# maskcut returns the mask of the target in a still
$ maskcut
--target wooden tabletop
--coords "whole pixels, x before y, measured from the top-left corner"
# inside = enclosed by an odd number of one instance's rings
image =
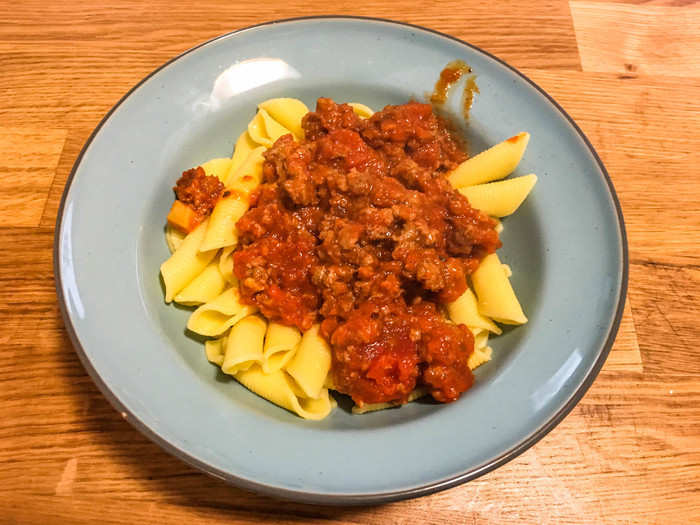
[[[420,3],[407,0],[334,1],[202,2],[136,1],[109,2],[25,0],[0,5],[0,244],[4,247],[0,268],[0,523],[207,523],[211,522],[368,523],[700,523],[700,113],[700,5],[687,0],[608,2],[597,1],[441,0]],[[631,261],[628,299],[617,341],[597,381],[571,414],[539,443],[512,462],[468,484],[427,497],[375,507],[328,508],[277,501],[228,486],[197,471],[164,452],[131,427],[107,402],[84,371],[65,333],[57,304],[52,267],[54,224],[63,187],[82,145],[107,111],[134,84],[165,61],[198,43],[238,28],[272,19],[329,13],[384,17],[418,24],[462,38],[508,61],[553,95],[581,126],[605,162],[619,195],[627,225]]]

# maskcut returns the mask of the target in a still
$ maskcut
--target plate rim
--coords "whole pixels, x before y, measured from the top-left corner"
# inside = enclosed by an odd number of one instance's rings
[[[86,140],[74,162],[65,184],[57,213],[54,229],[53,258],[54,280],[62,319],[73,348],[91,379],[115,410],[137,430],[168,453],[197,469],[234,486],[268,496],[304,503],[331,505],[371,505],[423,496],[451,488],[479,477],[509,462],[533,446],[550,432],[565,418],[584,396],[599,374],[615,341],[623,314],[628,289],[629,259],[627,233],[620,203],[610,176],[593,145],[575,121],[553,97],[523,73],[495,55],[461,39],[431,28],[387,18],[330,14],[295,17],[271,20],[237,29],[214,37],[186,50],[163,63],[130,88],[105,114]],[[262,27],[305,21],[328,21],[354,21],[387,24],[424,32],[450,40],[481,54],[505,67],[531,86],[553,106],[581,139],[593,158],[603,176],[616,213],[621,245],[621,280],[616,309],[605,341],[593,365],[579,386],[562,406],[538,429],[514,446],[492,459],[476,467],[443,479],[407,489],[361,494],[323,493],[285,488],[243,478],[233,473],[224,471],[196,458],[159,435],[132,413],[108,387],[92,364],[80,342],[70,316],[63,288],[60,259],[60,241],[67,198],[84,155],[102,128],[114,113],[138,88],[164,68],[199,49],[236,34]]]

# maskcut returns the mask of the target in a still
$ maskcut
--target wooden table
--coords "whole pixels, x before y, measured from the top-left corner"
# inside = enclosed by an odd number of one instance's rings
[[[329,7],[318,1],[227,2],[110,2],[28,0],[0,5],[0,196],[0,242],[5,247],[0,266],[0,523],[203,523],[208,522],[441,523],[507,523],[700,522],[700,213],[700,6],[687,1],[650,2],[438,0],[434,2],[337,0]],[[597,381],[572,413],[542,441],[511,463],[471,483],[428,497],[370,508],[326,508],[276,501],[230,487],[196,471],[162,451],[126,423],[97,390],[79,362],[64,331],[56,299],[52,267],[53,230],[61,193],[79,150],[101,118],[128,89],[161,63],[198,43],[231,30],[277,18],[326,13],[387,17],[422,25],[460,37],[505,59],[551,93],[581,126],[599,152],[616,185],[627,223],[631,259],[629,297],[617,341]]]

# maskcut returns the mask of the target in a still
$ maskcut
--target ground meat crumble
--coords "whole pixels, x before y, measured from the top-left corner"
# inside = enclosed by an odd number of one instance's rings
[[[321,322],[321,334],[331,343],[335,388],[351,396],[356,403],[405,402],[415,386],[426,386],[437,401],[452,402],[473,383],[467,360],[474,347],[472,333],[463,325],[450,324],[441,313],[441,304],[457,299],[466,290],[466,277],[474,271],[483,257],[501,247],[493,220],[470,206],[466,198],[452,188],[444,176],[467,157],[445,122],[434,115],[430,105],[414,102],[388,107],[365,120],[358,118],[350,106],[321,97],[315,110],[303,118],[304,140],[296,142],[291,135],[282,136],[265,154],[262,185],[252,196],[250,209],[237,223],[240,247],[233,256],[243,302],[256,305],[267,318],[306,330],[315,322]]]

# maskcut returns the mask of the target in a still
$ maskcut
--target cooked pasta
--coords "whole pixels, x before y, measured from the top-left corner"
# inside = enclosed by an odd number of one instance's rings
[[[227,374],[234,375],[240,371],[245,371],[255,364],[261,364],[263,361],[263,347],[267,323],[260,315],[251,315],[239,321],[231,328],[225,349],[224,359],[221,367],[223,372]]]
[[[356,114],[361,118],[366,119],[371,117],[375,112],[369,107],[363,104],[359,103],[348,103],[353,109]]]
[[[187,329],[195,333],[206,336],[219,336],[232,326],[245,317],[256,312],[257,308],[240,303],[240,295],[237,287],[231,287],[211,301],[200,306],[191,315],[187,324]]]
[[[259,146],[250,136],[247,130],[242,132],[237,140],[232,158],[231,159],[231,163],[227,177],[222,181],[225,183],[234,175],[247,159],[251,152]]]
[[[160,270],[165,286],[165,299],[168,303],[196,277],[204,270],[216,254],[216,250],[199,251],[206,231],[208,221],[204,221],[192,232],[186,236],[180,245],[170,257],[161,265]]]
[[[447,304],[447,309],[449,317],[455,324],[463,324],[472,329],[480,329],[487,330],[499,335],[502,331],[493,321],[479,312],[476,298],[470,288],[467,288],[463,294],[456,300]]]
[[[227,284],[219,269],[219,263],[215,258],[207,267],[182,290],[174,297],[174,301],[179,304],[191,306],[206,303],[212,300],[222,293]]]
[[[242,295],[242,289],[249,285],[239,272],[239,234],[244,245],[246,229],[239,230],[239,221],[248,211],[250,202],[260,198],[252,194],[262,183],[265,152],[282,137],[289,135],[297,142],[306,140],[307,129],[303,119],[310,112],[303,102],[290,98],[274,98],[260,103],[256,114],[238,138],[231,158],[215,158],[201,165],[204,175],[221,180],[215,199],[207,202],[207,216],[193,214],[166,226],[165,237],[172,255],[161,266],[166,302],[174,301],[185,306],[196,306],[187,323],[187,330],[208,338],[204,344],[206,358],[255,394],[306,419],[319,420],[327,416],[336,404],[328,392],[341,387],[334,375],[334,353],[318,322],[310,323],[302,329],[269,316],[265,306],[252,306]],[[451,327],[466,326],[473,336],[473,349],[464,363],[471,371],[489,361],[493,353],[488,336],[502,333],[497,323],[521,324],[527,321],[509,280],[511,269],[500,261],[495,252],[484,257],[469,277],[469,282],[444,303],[442,322]],[[519,163],[529,139],[529,134],[521,133],[460,164],[448,175],[449,182],[477,209],[494,218],[508,216],[518,208],[536,183],[536,175],[530,175],[494,182],[510,174]],[[360,414],[395,407],[430,394],[431,390],[424,384],[418,384],[399,401],[359,403],[351,411]],[[375,111],[362,103],[350,103],[356,121],[371,119]],[[287,255],[292,268],[308,248],[300,245]],[[492,228],[499,233],[504,227],[498,219],[489,219]],[[259,257],[270,257],[273,252],[267,251]],[[432,323],[439,322],[431,317],[425,317]]]
[[[237,280],[233,272],[233,253],[235,249],[235,244],[222,249],[219,256],[218,263],[220,272],[225,281],[234,285],[237,284]]]
[[[257,147],[250,151],[246,159],[234,174],[232,172],[226,182],[227,188],[247,196],[259,185],[262,179],[262,167],[264,159],[263,156],[265,149],[264,147]]]
[[[472,274],[471,278],[478,301],[479,313],[505,324],[523,324],[528,321],[525,316],[497,254],[493,253],[485,257],[476,271]]]
[[[249,369],[239,372],[235,375],[236,379],[248,389],[271,402],[299,415],[303,418],[311,420],[319,420],[325,418],[331,411],[335,404],[330,397],[327,389],[323,389],[316,398],[308,398],[298,396],[293,385],[293,381],[285,371],[279,370],[268,374],[264,373],[259,365],[253,365]]]
[[[284,135],[292,132],[286,128],[270,116],[266,110],[261,108],[248,126],[248,132],[253,141],[264,146],[271,146],[279,138]]]
[[[268,326],[264,345],[262,370],[266,373],[270,373],[285,367],[294,356],[298,346],[302,338],[302,334],[297,328],[288,326],[275,322],[271,322]]]
[[[207,175],[216,177],[224,183],[231,168],[232,162],[232,158],[216,158],[208,161],[201,165]]]
[[[207,340],[205,342],[205,355],[210,362],[220,367],[221,367],[223,363],[228,335],[225,335],[219,338]]]
[[[175,228],[170,225],[167,225],[165,235],[167,245],[171,254],[174,253],[184,240],[185,234],[179,230]]]
[[[520,206],[534,186],[537,180],[536,174],[525,175],[525,176],[488,183],[460,188],[459,192],[467,198],[471,205],[494,217],[504,217],[510,215]]]
[[[449,174],[448,179],[455,188],[459,188],[498,180],[508,175],[515,169],[523,155],[530,138],[529,133],[523,132],[506,140],[467,160]]]
[[[306,105],[298,99],[288,98],[276,98],[267,100],[259,104],[259,108],[266,111],[269,116],[280,124],[294,135],[296,139],[302,139],[304,135],[302,127],[302,119],[309,111]]]
[[[327,342],[318,333],[318,325],[314,325],[311,329],[305,332],[293,358],[286,367],[286,370],[306,396],[316,400],[323,390],[323,386],[331,367],[331,353]]]
[[[228,196],[219,199],[209,219],[209,223],[202,241],[201,249],[206,250],[216,250],[223,247],[234,246],[237,242],[238,238],[235,226],[236,221],[241,218],[248,208],[249,202],[247,196],[237,192],[230,192]]]

